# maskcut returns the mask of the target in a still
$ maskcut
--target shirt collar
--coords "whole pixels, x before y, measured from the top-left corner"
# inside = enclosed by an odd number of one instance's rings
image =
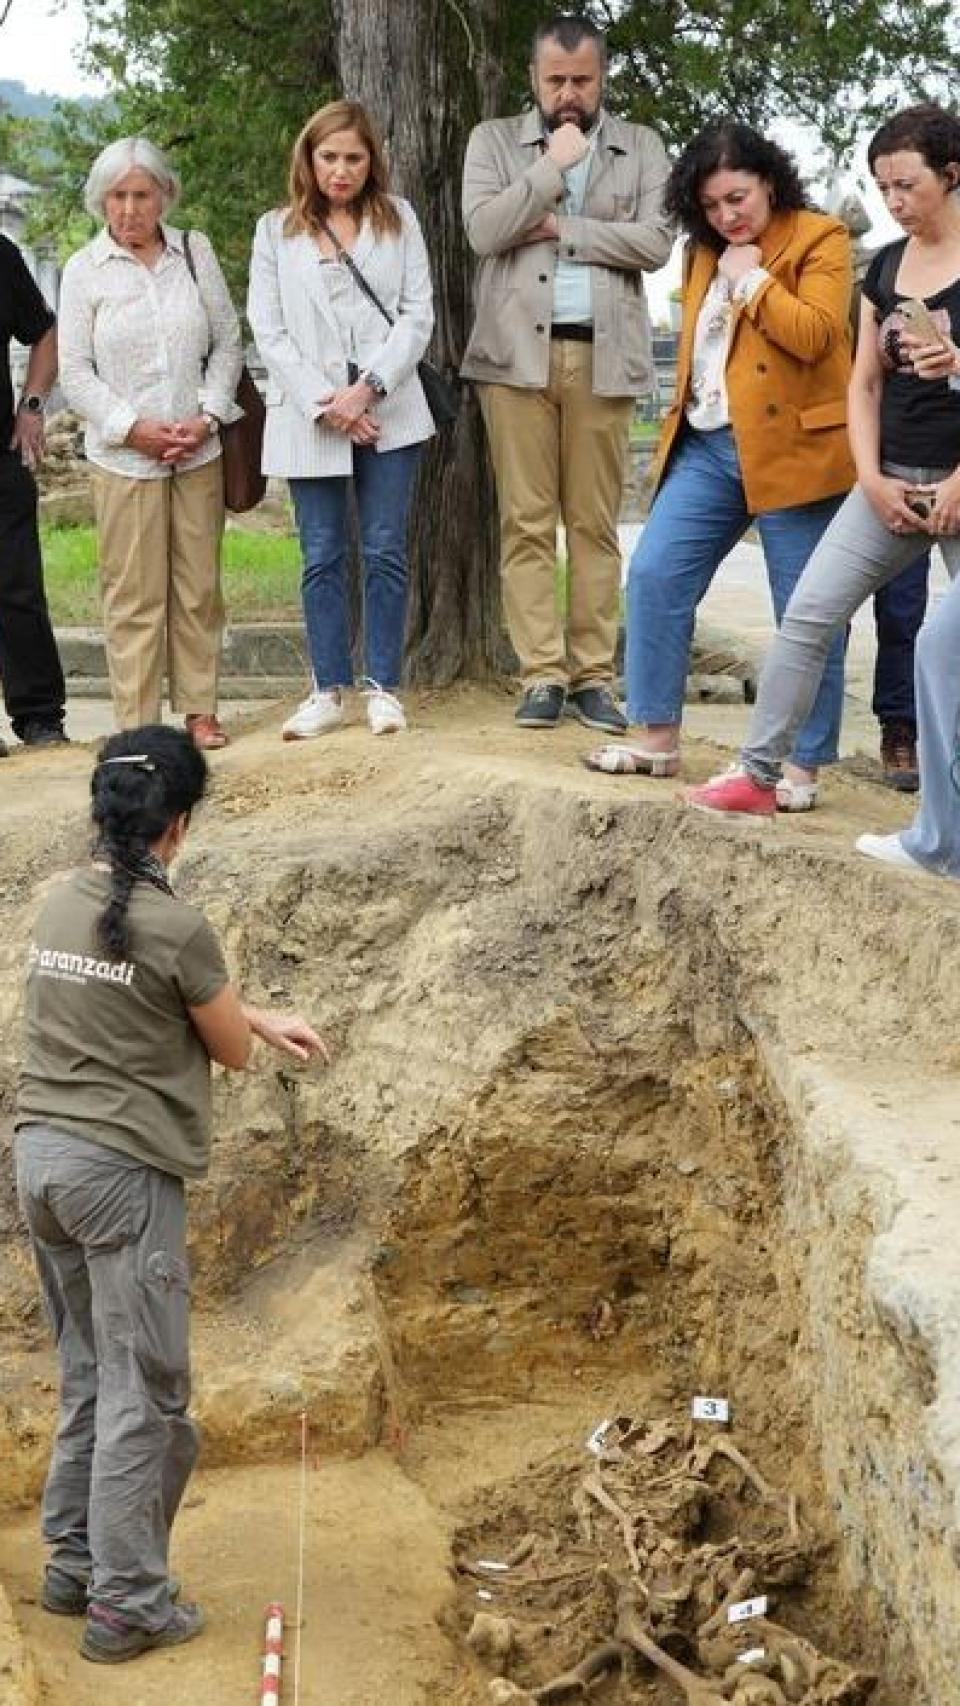
[[[132,260],[130,253],[112,237],[109,228],[106,224],[91,244],[91,257],[95,265],[101,266],[111,259]],[[160,228],[163,234],[166,248],[182,256],[184,252],[182,231],[178,229],[161,222]]]

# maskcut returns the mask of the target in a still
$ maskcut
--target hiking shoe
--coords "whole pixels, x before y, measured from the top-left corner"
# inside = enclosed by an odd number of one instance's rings
[[[905,720],[881,724],[881,759],[884,785],[901,792],[913,793],[919,790],[919,774],[915,726]]]
[[[344,715],[343,705],[339,689],[319,690],[315,688],[308,697],[301,702],[296,711],[282,726],[282,737],[284,741],[308,739],[330,731],[342,723]]]
[[[40,1598],[41,1605],[44,1610],[57,1615],[72,1616],[86,1615],[88,1607],[89,1578],[78,1578],[51,1564],[47,1566],[44,1572]]]
[[[855,846],[859,853],[902,870],[923,874],[924,868],[903,847],[899,834],[880,835],[864,834],[857,839]]]
[[[198,1604],[190,1602],[174,1606],[170,1618],[160,1629],[152,1630],[134,1624],[122,1613],[111,1607],[94,1602],[90,1605],[80,1646],[81,1655],[92,1662],[108,1664],[121,1663],[153,1650],[185,1643],[202,1633],[205,1623],[204,1615]]]
[[[709,780],[706,784],[685,790],[684,796],[688,803],[699,809],[719,814],[742,814],[775,817],[777,809],[776,790],[774,786],[763,787],[739,766],[733,766],[730,770]]]
[[[521,727],[538,728],[552,728],[557,725],[562,714],[566,695],[564,687],[555,683],[541,683],[527,689],[515,714],[515,720]]]
[[[45,1568],[40,1598],[41,1607],[49,1613],[66,1616],[84,1616],[88,1610],[89,1580],[71,1575],[51,1563]],[[177,1600],[181,1590],[181,1584],[178,1578],[172,1576],[167,1584],[171,1600]]]
[[[587,727],[618,735],[626,734],[628,726],[627,720],[618,707],[610,690],[603,686],[588,686],[568,693],[565,708],[566,714],[574,717]]]
[[[371,681],[363,691],[367,701],[367,714],[368,724],[372,733],[378,735],[402,731],[407,727],[405,714],[398,698],[392,693]]]
[[[44,747],[69,744],[61,721],[55,719],[31,718],[24,721],[19,737],[23,746]]]

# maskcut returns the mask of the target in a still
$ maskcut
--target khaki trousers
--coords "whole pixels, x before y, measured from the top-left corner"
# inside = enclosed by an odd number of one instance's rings
[[[119,729],[160,721],[164,665],[172,710],[205,715],[216,711],[220,645],[223,619],[219,557],[225,515],[220,458],[200,467],[168,478],[138,479],[115,475],[95,467],[91,470],[97,521],[102,602],[108,667],[115,715]]]
[[[507,626],[527,686],[537,682],[557,683],[574,689],[612,680],[619,619],[621,558],[617,532],[629,428],[634,406],[632,398],[595,397],[592,388],[592,346],[584,341],[551,340],[549,382],[545,391],[484,383],[478,388],[492,456],[500,511],[502,589]],[[556,530],[561,516],[566,527],[568,564],[568,604],[566,636],[556,598]]]

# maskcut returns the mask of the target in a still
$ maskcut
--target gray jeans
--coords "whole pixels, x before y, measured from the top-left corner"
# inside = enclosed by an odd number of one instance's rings
[[[780,628],[766,656],[749,733],[741,755],[745,769],[761,783],[771,784],[779,777],[781,761],[791,752],[795,734],[808,714],[817,693],[831,641],[867,599],[913,561],[930,536],[922,532],[893,533],[881,520],[858,485],[844,502],[810,558],[786,608]],[[936,708],[939,685],[924,690],[918,678],[918,696],[925,700],[925,712],[918,702],[918,723],[924,793],[929,785],[923,754],[930,760],[941,749],[946,723],[950,721],[949,738],[954,739],[955,723],[948,705]],[[884,471],[920,485],[942,480],[950,470],[886,465]],[[960,568],[960,536],[943,536],[937,540],[952,578]],[[918,643],[918,669],[923,647]],[[952,593],[942,603],[951,603]]]
[[[58,1428],[42,1505],[42,1531],[57,1568],[90,1585],[90,1598],[120,1610],[134,1622],[149,1629],[160,1628],[171,1616],[168,1576],[168,1534],[198,1451],[198,1432],[186,1413],[190,1391],[188,1345],[189,1300],[183,1182],[101,1144],[37,1123],[21,1129],[16,1142],[18,1197],[27,1223],[60,1359],[60,1406]]]

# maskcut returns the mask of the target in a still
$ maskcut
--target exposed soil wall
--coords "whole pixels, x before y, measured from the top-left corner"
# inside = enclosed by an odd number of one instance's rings
[[[733,830],[686,814],[658,787],[589,777],[576,767],[577,735],[515,736],[495,699],[451,696],[424,704],[416,733],[373,745],[359,732],[292,750],[256,732],[225,754],[178,878],[223,931],[231,961],[252,999],[298,1005],[333,1041],[335,1065],[323,1076],[278,1067],[218,1081],[215,1167],[191,1205],[197,1284],[197,1401],[211,1466],[290,1457],[306,1405],[316,1460],[388,1445],[433,1505],[447,1535],[500,1484],[608,1413],[683,1416],[695,1391],[729,1395],[738,1439],[778,1484],[795,1488],[825,1551],[797,1616],[839,1654],[882,1670],[877,1706],[954,1706],[959,1612],[956,1497],[960,1468],[953,1215],[960,1201],[952,1091],[960,905],[950,887],[921,879],[912,887],[857,865],[846,849],[848,829],[896,809],[864,783],[835,783],[820,823]],[[0,1115],[10,1123],[20,974],[39,882],[82,855],[85,754],[71,751],[12,768],[0,858]],[[0,1191],[0,1502],[9,1507],[36,1498],[53,1422],[54,1375],[6,1171]],[[473,1659],[461,1654],[462,1701],[489,1698]],[[397,1701],[440,1698],[410,1676]]]

